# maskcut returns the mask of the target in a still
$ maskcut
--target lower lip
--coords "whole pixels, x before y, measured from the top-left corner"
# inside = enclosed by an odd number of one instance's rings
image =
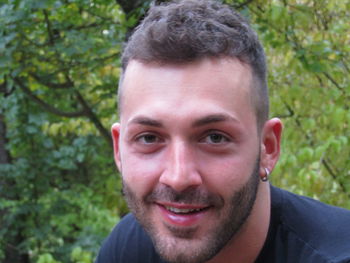
[[[169,211],[164,207],[160,205],[157,206],[161,209],[160,210],[162,215],[165,220],[172,225],[187,227],[194,226],[199,223],[199,222],[205,215],[208,211],[204,210],[200,212],[189,214],[176,214]]]

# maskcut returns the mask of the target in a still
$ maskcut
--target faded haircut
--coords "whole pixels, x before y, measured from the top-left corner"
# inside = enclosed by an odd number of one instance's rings
[[[125,72],[129,62],[135,60],[144,63],[158,62],[168,64],[175,64],[188,63],[207,58],[235,58],[251,67],[252,73],[252,101],[256,113],[258,130],[260,129],[268,118],[269,108],[268,90],[266,79],[266,61],[264,51],[256,33],[250,26],[247,20],[230,7],[219,2],[210,0],[180,0],[158,5],[153,4],[149,10],[147,15],[131,36],[124,49],[122,56],[122,71]],[[119,86],[119,108],[121,101],[121,90],[122,74]]]

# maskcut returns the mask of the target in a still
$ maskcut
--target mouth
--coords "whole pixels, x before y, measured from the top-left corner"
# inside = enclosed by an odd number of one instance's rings
[[[174,226],[181,227],[192,227],[198,225],[205,216],[212,206],[194,205],[181,204],[173,203],[156,203],[159,208],[162,216],[166,223]]]
[[[184,215],[189,214],[193,214],[204,211],[205,210],[209,208],[210,207],[198,208],[179,208],[171,206],[164,206],[164,208],[170,212],[171,212],[175,214],[180,214]]]

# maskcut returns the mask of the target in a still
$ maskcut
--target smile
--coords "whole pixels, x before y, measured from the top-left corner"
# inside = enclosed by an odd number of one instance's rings
[[[182,208],[184,209],[168,206],[164,206],[165,208],[166,209],[171,212],[177,214],[190,214],[198,212],[200,212],[206,209],[206,208],[187,209]]]
[[[158,206],[163,219],[168,224],[173,226],[182,227],[192,227],[196,226],[207,216],[211,206],[203,206],[180,204],[161,204],[157,203]]]

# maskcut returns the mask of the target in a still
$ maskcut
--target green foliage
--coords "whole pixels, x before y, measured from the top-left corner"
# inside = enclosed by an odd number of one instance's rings
[[[74,248],[71,254],[71,260],[76,263],[87,263],[91,262],[92,258],[91,253],[87,251],[84,251],[80,248],[82,247],[77,247],[75,248]]]
[[[121,183],[114,166],[109,127],[117,119],[115,97],[119,74],[119,54],[126,35],[133,28],[151,1],[145,1],[126,13],[115,1],[99,0],[3,0],[0,5],[0,140],[6,135],[6,148],[0,150],[0,168],[0,261],[15,262],[57,263],[65,262],[84,263],[92,262],[103,239],[118,220],[127,210],[120,193]],[[272,115],[280,117],[285,125],[281,159],[272,176],[273,183],[300,194],[308,195],[332,204],[350,208],[350,147],[349,72],[350,37],[348,22],[350,2],[329,0],[319,1],[280,0],[234,1],[225,1],[236,7],[251,20],[265,46],[269,65],[269,80]],[[1,129],[1,125],[5,125],[5,135]],[[1,158],[6,152],[9,158]]]
[[[0,241],[0,261],[5,260],[15,262],[28,258],[32,262],[91,262],[95,255],[103,239],[126,210],[119,193],[120,183],[114,165],[108,126],[116,120],[116,105],[115,96],[119,73],[118,58],[124,37],[130,23],[118,5],[110,1],[95,1],[9,0],[0,4],[0,122],[6,125],[6,150],[11,158],[0,166]]]
[[[56,261],[51,254],[46,253],[41,255],[40,255],[38,260],[37,263],[61,263],[60,261]]]
[[[81,247],[77,246],[72,251],[70,257],[70,262],[75,263],[89,263],[93,261],[93,259],[90,251],[84,251]],[[37,263],[63,263],[60,261],[55,260],[51,253],[46,253],[39,256]]]
[[[282,118],[285,128],[283,136],[282,155],[278,166],[273,175],[273,183],[295,192],[313,197],[332,204],[350,208],[350,153],[349,140],[350,136],[349,119],[350,84],[349,80],[350,42],[348,21],[350,1],[291,1],[257,1],[249,6],[249,15],[265,46],[269,65],[269,80],[272,115]]]

